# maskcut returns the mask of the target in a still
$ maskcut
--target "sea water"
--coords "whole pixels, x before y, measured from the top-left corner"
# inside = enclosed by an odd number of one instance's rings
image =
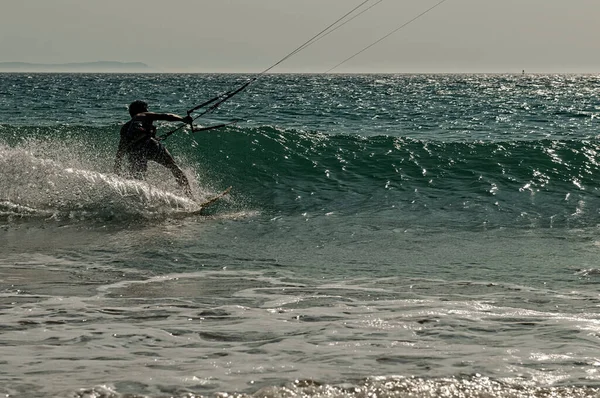
[[[194,134],[183,128],[163,142],[192,181],[196,201],[187,200],[168,171],[152,163],[145,181],[131,180],[112,174],[120,124],[128,120],[127,104],[136,99],[147,100],[151,111],[185,114],[187,109],[240,85],[253,76],[187,74],[1,74],[0,79],[0,392],[3,397],[307,397],[396,398],[413,397],[590,397],[600,396],[600,196],[599,153],[600,75],[265,75],[216,110],[195,121],[201,126],[240,121],[224,128]],[[231,193],[198,215],[198,204],[230,186]],[[159,123],[159,135],[178,127],[177,123]]]

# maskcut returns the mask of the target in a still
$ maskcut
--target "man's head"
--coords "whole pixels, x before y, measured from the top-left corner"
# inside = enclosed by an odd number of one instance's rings
[[[136,100],[129,105],[129,113],[132,117],[140,113],[149,111],[148,110],[148,105],[145,101],[137,100]]]

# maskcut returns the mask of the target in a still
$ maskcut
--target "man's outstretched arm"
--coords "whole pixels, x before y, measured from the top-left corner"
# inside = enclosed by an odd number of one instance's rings
[[[182,117],[178,115],[169,113],[161,113],[145,112],[144,116],[149,118],[153,121],[158,120],[178,122],[182,122],[188,124],[192,124],[193,120],[191,116]]]

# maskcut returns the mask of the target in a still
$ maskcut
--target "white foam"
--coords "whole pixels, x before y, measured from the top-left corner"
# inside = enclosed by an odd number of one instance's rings
[[[82,212],[91,213],[136,214],[161,213],[173,211],[192,211],[198,208],[196,202],[161,187],[154,186],[144,181],[126,179],[112,174],[72,167],[55,160],[39,157],[31,151],[0,146],[0,167],[3,171],[0,175],[0,212],[18,214],[24,216],[38,214]]]

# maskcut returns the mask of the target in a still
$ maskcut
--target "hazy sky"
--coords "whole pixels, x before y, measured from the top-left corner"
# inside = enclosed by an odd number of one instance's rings
[[[0,62],[16,61],[42,63],[55,63],[104,61],[143,62],[161,72],[260,72],[272,65],[364,0],[32,0],[0,0]],[[337,72],[521,72],[600,72],[600,22],[600,0],[448,0],[440,6],[334,71]],[[384,0],[369,11],[276,68],[273,72],[324,72],[436,4],[440,0]]]

